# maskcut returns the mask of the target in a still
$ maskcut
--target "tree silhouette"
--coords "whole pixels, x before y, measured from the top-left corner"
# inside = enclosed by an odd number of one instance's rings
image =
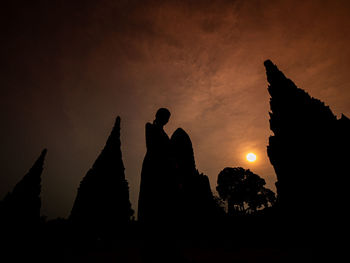
[[[43,253],[41,245],[43,223],[40,216],[41,204],[41,178],[45,157],[48,150],[44,149],[27,174],[18,182],[10,193],[8,193],[0,204],[0,248],[1,252],[0,256],[2,261],[20,262],[29,261],[34,261],[39,258],[38,255]]]
[[[347,205],[345,192],[344,175],[349,173],[348,160],[349,154],[347,150],[350,146],[350,120],[343,115],[339,121],[329,107],[319,100],[312,97],[302,89],[297,88],[295,84],[282,73],[272,61],[268,60],[264,62],[269,85],[268,90],[271,96],[270,103],[271,110],[270,115],[270,127],[273,133],[269,140],[269,144],[267,150],[270,161],[274,168],[278,179],[276,184],[278,196],[278,206],[281,212],[286,215],[287,220],[293,220],[294,223],[303,221],[313,225],[317,224],[330,225],[329,217],[332,213],[333,218],[343,218],[340,214],[345,212],[343,208]],[[334,207],[331,213],[329,207]]]
[[[116,231],[122,232],[126,223],[128,223],[133,213],[129,199],[129,191],[128,184],[125,178],[124,169],[122,158],[120,136],[120,116],[116,118],[115,124],[103,150],[91,168],[81,182],[70,216],[70,219],[73,224],[83,229],[87,232],[91,232],[99,237],[112,234]]]
[[[251,192],[253,198],[249,198],[247,202],[248,204],[248,208],[249,208],[251,212],[255,212],[262,207],[265,208],[274,206],[276,202],[276,197],[274,192],[262,186],[259,190],[255,192]]]
[[[44,149],[28,173],[24,176],[22,180],[17,183],[12,192],[8,193],[3,200],[0,207],[1,219],[5,221],[7,225],[12,225],[17,227],[24,226],[32,227],[40,223],[40,218],[41,200],[40,196],[41,190],[41,176],[43,169],[43,165],[47,151],[48,150]]]
[[[221,198],[227,201],[229,215],[240,214],[242,215],[250,213],[255,213],[258,209],[262,207],[266,208],[275,204],[275,200],[274,193],[270,190],[265,188],[265,180],[252,172],[241,167],[232,168],[228,167],[219,172],[217,183],[217,190]]]

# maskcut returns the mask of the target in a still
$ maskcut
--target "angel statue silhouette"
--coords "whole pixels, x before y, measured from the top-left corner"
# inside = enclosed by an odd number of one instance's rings
[[[138,207],[138,218],[139,222],[157,224],[175,222],[179,225],[191,221],[197,221],[204,217],[208,218],[207,214],[212,206],[211,200],[213,199],[208,178],[204,175],[199,173],[196,168],[193,150],[191,140],[187,134],[183,129],[179,128],[174,132],[170,140],[163,128],[168,122],[171,115],[169,110],[165,108],[160,108],[156,113],[154,123],[147,123],[145,127],[146,143],[147,151],[142,165],[140,189]]]

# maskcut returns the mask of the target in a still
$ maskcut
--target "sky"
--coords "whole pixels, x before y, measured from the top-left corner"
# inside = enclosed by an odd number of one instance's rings
[[[191,136],[198,170],[208,176],[214,193],[218,173],[226,167],[244,167],[266,179],[267,187],[275,191],[276,176],[267,156],[266,149],[271,132],[269,128],[269,97],[263,61],[270,59],[299,87],[326,103],[339,118],[342,113],[350,117],[350,5],[349,1],[283,0],[271,0],[165,1],[104,0],[100,1],[26,1],[18,0],[1,3],[0,16],[1,41],[0,46],[0,146],[0,200],[24,176],[44,148],[48,149],[42,180],[42,214],[49,218],[67,217],[73,205],[79,184],[103,148],[117,116],[121,116],[121,143],[126,177],[129,183],[132,206],[136,212],[142,161],[146,153],[144,123],[153,121],[156,109],[167,106],[172,115],[165,129],[169,136],[180,126]],[[250,151],[257,155],[257,162],[249,163],[244,157]]]

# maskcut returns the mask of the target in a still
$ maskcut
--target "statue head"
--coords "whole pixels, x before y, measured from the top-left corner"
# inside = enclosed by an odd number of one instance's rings
[[[169,110],[165,108],[160,108],[156,113],[155,117],[156,117],[155,121],[154,122],[162,126],[164,126],[169,120],[171,114]]]

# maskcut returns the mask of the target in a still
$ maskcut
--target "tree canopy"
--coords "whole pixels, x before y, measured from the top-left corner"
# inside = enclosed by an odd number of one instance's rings
[[[266,183],[264,179],[250,171],[240,167],[230,168],[232,167],[227,167],[219,173],[217,181],[217,190],[221,198],[227,202],[228,214],[249,214],[257,212],[259,209],[268,207],[274,205],[276,200],[274,192],[264,187]]]

